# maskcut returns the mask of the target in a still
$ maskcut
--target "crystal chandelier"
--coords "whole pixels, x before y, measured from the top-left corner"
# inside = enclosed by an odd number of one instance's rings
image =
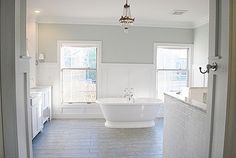
[[[124,30],[124,32],[128,33],[128,30],[131,25],[133,25],[135,18],[132,18],[131,16],[130,5],[128,4],[128,0],[126,0],[126,4],[124,5],[123,14],[119,20],[120,24],[121,22],[121,26],[123,26]]]

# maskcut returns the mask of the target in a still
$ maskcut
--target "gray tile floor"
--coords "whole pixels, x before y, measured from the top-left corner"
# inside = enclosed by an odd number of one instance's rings
[[[85,120],[54,120],[46,124],[43,132],[38,135],[33,141],[33,146],[34,158],[162,158],[163,148],[163,119],[156,119],[156,126],[152,128],[134,129],[111,129],[104,127],[104,119],[87,119]]]

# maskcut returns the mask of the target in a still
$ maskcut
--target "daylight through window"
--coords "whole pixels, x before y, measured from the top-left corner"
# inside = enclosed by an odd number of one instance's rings
[[[61,66],[61,76],[62,98],[62,102],[65,103],[74,103],[95,102],[96,98],[97,68],[97,47],[93,46],[75,45],[66,44],[62,44],[61,48],[60,46],[61,63],[60,68]]]
[[[164,92],[178,92],[182,90],[183,88],[188,86],[189,76],[189,66],[188,62],[189,52],[189,48],[175,47],[157,47],[156,65],[157,71],[156,69],[157,81],[157,90],[158,98],[164,100]]]

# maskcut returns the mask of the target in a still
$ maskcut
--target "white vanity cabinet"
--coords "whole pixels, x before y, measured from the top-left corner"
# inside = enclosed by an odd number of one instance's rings
[[[43,112],[43,117],[44,117],[43,121],[46,122],[47,120],[51,120],[52,118],[52,99],[51,101],[52,92],[51,94],[52,90],[50,86],[46,86],[41,88],[43,88],[44,97]]]
[[[206,112],[207,105],[203,103],[197,101],[191,100],[184,97],[181,97],[175,94],[171,93],[165,93],[165,100],[164,107],[165,105],[164,122],[164,141],[163,148],[164,156],[162,157],[169,158],[206,158],[208,153],[207,146],[207,110]]]
[[[31,98],[32,116],[32,132],[33,138],[41,131],[42,131],[44,124],[46,121],[51,120],[52,116],[51,103],[51,86],[37,86],[39,87],[32,88],[30,89],[31,93]]]
[[[51,86],[38,86],[34,88],[31,88],[31,92],[38,92],[42,93],[42,103],[41,112],[42,110],[43,123],[44,123],[49,120],[51,120],[52,116],[52,112],[51,105],[52,105],[51,100],[51,95],[52,95],[51,93],[52,89],[51,91]]]
[[[32,126],[32,140],[41,130],[42,132],[43,127],[43,123],[42,112],[41,110],[43,101],[42,98],[42,93],[31,93],[31,100],[30,98],[31,104],[31,111],[32,117],[31,115],[32,120],[31,118]]]

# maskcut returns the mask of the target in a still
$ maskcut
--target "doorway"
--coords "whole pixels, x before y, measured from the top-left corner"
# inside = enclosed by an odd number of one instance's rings
[[[225,118],[226,110],[225,106],[221,106],[227,104],[226,97],[227,99],[227,90],[223,91],[227,85],[225,76],[228,76],[228,70],[222,68],[227,68],[228,58],[228,41],[229,37],[228,32],[229,27],[228,26],[229,23],[228,18],[218,20],[221,17],[229,17],[229,13],[228,11],[230,7],[230,1],[226,0],[227,1],[221,1],[217,3],[215,0],[210,1],[211,14],[210,21],[211,22],[210,28],[212,28],[211,33],[210,41],[214,43],[210,43],[211,49],[210,53],[213,52],[217,54],[211,54],[210,59],[210,63],[214,62],[218,62],[219,68],[217,72],[209,76],[209,81],[210,79],[209,86],[211,91],[209,97],[214,99],[209,101],[210,105],[215,105],[213,106],[209,106],[209,113],[211,113],[209,120],[212,120],[208,123],[210,128],[209,131],[211,131],[209,135],[210,141],[209,145],[210,151],[210,156],[215,158],[219,157],[223,157],[224,134],[225,120],[220,118]],[[218,37],[225,38],[225,40],[218,41],[214,40],[219,38]],[[220,17],[214,16],[220,14]],[[215,33],[219,33],[217,37]],[[220,11],[215,8],[220,8]],[[216,48],[219,51],[215,51]],[[210,81],[216,81],[215,83]],[[220,47],[217,48],[218,44]],[[215,94],[212,92],[217,92]],[[215,26],[222,26],[218,27]]]

